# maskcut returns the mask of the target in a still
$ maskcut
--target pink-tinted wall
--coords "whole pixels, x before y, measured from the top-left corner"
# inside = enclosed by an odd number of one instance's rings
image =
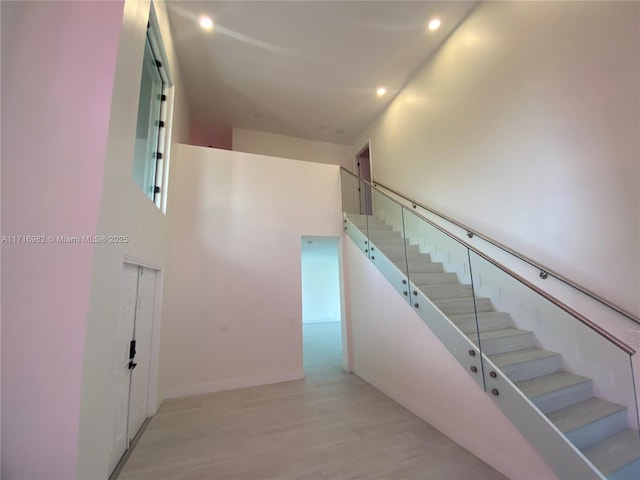
[[[71,244],[56,243],[56,236],[95,235],[100,199],[117,48],[124,1],[98,2],[1,2],[2,32],[2,236],[2,331],[2,475],[3,479],[71,479],[77,477],[78,445],[81,376],[94,248],[91,243]],[[33,235],[29,243],[23,235]]]
[[[228,150],[232,150],[232,128],[228,127],[206,126],[199,122],[195,121],[191,123],[190,144],[198,146],[210,147]]]

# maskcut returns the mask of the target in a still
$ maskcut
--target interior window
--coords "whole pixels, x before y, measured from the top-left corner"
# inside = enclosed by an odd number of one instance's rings
[[[156,59],[148,35],[146,39],[141,81],[136,134],[136,140],[133,167],[133,177],[135,182],[152,201],[156,204],[156,195],[160,194],[160,182],[156,182],[157,165],[162,156],[160,145],[160,128],[164,127],[161,120],[162,110],[162,103],[165,99],[163,92],[165,85],[160,71],[161,63]]]

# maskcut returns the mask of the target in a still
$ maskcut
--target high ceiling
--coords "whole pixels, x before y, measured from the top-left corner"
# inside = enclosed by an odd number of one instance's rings
[[[348,144],[375,118],[425,61],[442,43],[473,7],[476,2],[331,1],[169,1],[169,16],[180,67],[193,121],[202,126],[232,126],[330,142]],[[208,33],[199,26],[198,20],[204,14],[214,21],[214,29]],[[436,17],[441,20],[441,27],[433,32],[427,28],[427,22]],[[380,97],[375,93],[383,85],[388,92]]]

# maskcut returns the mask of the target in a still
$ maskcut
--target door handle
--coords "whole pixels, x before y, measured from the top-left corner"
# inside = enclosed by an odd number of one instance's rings
[[[129,370],[133,370],[138,364],[134,362],[131,359],[128,366]]]

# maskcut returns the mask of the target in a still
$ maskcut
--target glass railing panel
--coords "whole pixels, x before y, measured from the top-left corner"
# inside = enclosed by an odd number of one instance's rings
[[[360,200],[362,190],[371,188],[363,181],[346,170],[341,170],[341,183],[343,214],[343,225],[344,229],[347,234],[364,254],[369,258],[368,231],[368,216],[361,214],[361,205]]]
[[[484,359],[486,388],[516,425],[526,416],[514,406],[531,403],[587,458],[608,478],[640,478],[640,438],[638,434],[638,415],[636,390],[630,352],[625,345],[585,319],[568,311],[486,259],[472,251],[469,256],[478,313],[478,325]],[[544,442],[544,437],[531,440]],[[523,433],[532,429],[520,428]]]
[[[359,201],[359,194],[358,190],[359,186],[359,179],[355,176],[346,170],[340,169],[341,177],[342,209],[345,214],[360,214]]]
[[[364,198],[370,201],[365,207],[369,213],[368,218],[368,235],[370,250],[370,259],[398,292],[403,295],[406,301],[410,301],[408,282],[406,274],[407,269],[406,258],[406,247],[402,207],[391,199],[377,190],[369,188],[368,192],[369,196]]]
[[[404,208],[404,223],[407,240],[407,270],[411,288],[411,301],[414,309],[483,388],[484,384],[477,324],[467,247],[429,223],[411,210]]]
[[[346,232],[355,242],[472,376],[546,460],[560,478],[603,479],[615,480],[640,478],[640,438],[638,434],[637,394],[631,357],[633,350],[602,329],[490,260],[368,184],[343,171],[342,186]]]

